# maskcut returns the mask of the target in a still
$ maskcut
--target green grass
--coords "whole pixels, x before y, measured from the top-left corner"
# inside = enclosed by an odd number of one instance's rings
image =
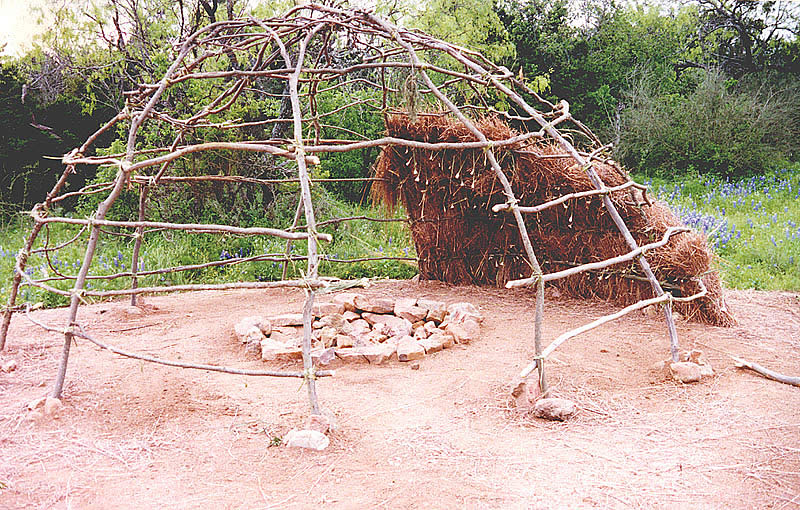
[[[658,180],[650,183],[658,197],[666,201],[687,224],[709,235],[709,240],[718,256],[718,264],[724,283],[730,288],[750,288],[768,290],[800,290],[800,195],[800,165],[794,165],[767,175],[756,176],[735,181],[722,180],[711,176],[691,176],[670,181]]]

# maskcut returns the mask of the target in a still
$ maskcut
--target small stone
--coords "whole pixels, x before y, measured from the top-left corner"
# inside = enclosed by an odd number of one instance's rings
[[[423,300],[418,300],[417,306],[429,309],[426,317],[426,321],[431,321],[439,324],[444,321],[447,315],[447,307],[443,302]]]
[[[336,343],[336,338],[339,333],[334,327],[326,326],[319,330],[315,333],[316,337],[320,340],[325,348],[331,347]]]
[[[261,348],[261,344],[266,338],[264,335],[257,327],[253,326],[247,333],[242,342],[245,344],[245,352],[249,354],[254,354],[258,355]]]
[[[330,364],[334,360],[336,356],[334,348],[328,348],[322,350],[312,351],[311,356],[313,362],[323,366]]]
[[[334,296],[331,300],[335,303],[343,305],[346,311],[356,312],[356,308],[355,301],[359,294],[351,293],[341,293]]]
[[[453,336],[442,332],[434,332],[428,337],[427,341],[436,341],[441,342],[442,347],[445,349],[453,347],[455,342]]]
[[[349,311],[345,311],[342,315],[344,319],[352,323],[353,322],[359,320],[361,320],[361,316],[359,313],[351,311],[347,310]]]
[[[301,359],[302,357],[302,350],[299,348],[295,348],[289,347],[285,344],[277,341],[271,338],[264,339],[261,343],[261,359],[264,361],[283,361]]]
[[[442,335],[437,335],[432,337],[426,338],[418,341],[419,345],[421,345],[427,354],[431,354],[440,351],[444,349],[444,339]]]
[[[9,360],[5,362],[4,362],[0,368],[3,372],[9,373],[14,371],[18,368],[17,361],[15,360]]]
[[[392,299],[386,298],[369,298],[365,296],[358,295],[354,302],[357,309],[376,314],[390,314],[393,312],[395,303]]]
[[[317,317],[321,317],[332,314],[336,314],[341,315],[346,311],[344,303],[327,302],[329,303],[315,303],[312,310],[313,314]]]
[[[401,337],[397,345],[397,350],[398,360],[402,362],[413,361],[413,360],[422,359],[425,355],[425,350],[412,336],[405,336]]]
[[[366,320],[358,318],[360,319],[354,321],[350,323],[351,329],[350,327],[351,334],[356,335],[360,335],[365,334],[371,331],[371,326]]]
[[[438,330],[439,331],[441,332],[433,321],[429,321],[425,322],[424,327],[429,333],[432,333]]]
[[[44,406],[47,397],[43,397],[30,401],[27,405],[27,410],[32,411]]]
[[[273,327],[298,326],[303,326],[303,314],[299,313],[289,313],[276,316],[269,319]]]
[[[382,332],[391,336],[397,335],[400,336],[410,335],[412,332],[412,323],[406,319],[390,315],[377,314],[364,312],[363,316],[366,321],[373,325],[373,328],[377,328],[376,324],[385,324],[389,327],[389,331],[382,330]]]
[[[412,325],[412,329],[416,331],[418,329],[424,327],[425,323],[425,321],[421,320],[420,321],[414,322]]]
[[[410,281],[415,283],[420,281],[420,276],[421,275],[417,274],[411,278]]]
[[[138,317],[146,315],[143,309],[136,306],[127,305],[129,306],[123,306],[122,310],[123,314],[124,314],[130,317]]]
[[[338,334],[335,339],[335,343],[337,347],[354,347],[355,340],[352,336],[348,335]]]
[[[673,377],[676,380],[683,383],[692,383],[700,381],[702,377],[700,367],[698,364],[691,362],[676,362],[670,364],[670,370]]]
[[[358,343],[363,344],[379,344],[385,342],[389,337],[389,336],[379,332],[375,331],[371,331],[358,336],[357,337]]]
[[[352,364],[363,363],[369,363],[369,360],[365,357],[361,347],[357,348],[336,348],[335,351],[336,357],[340,359],[346,363]]]
[[[483,317],[476,307],[470,303],[465,302],[451,304],[447,307],[448,317],[448,321],[459,323],[471,318],[479,322],[483,322]]]
[[[306,421],[305,426],[305,430],[310,430],[319,432],[325,434],[329,432],[331,428],[331,424],[329,418],[322,414],[311,414]]]
[[[420,327],[415,330],[413,335],[414,337],[415,338],[419,340],[428,338],[429,334],[429,332],[422,327]]]
[[[534,375],[526,378],[519,378],[515,383],[511,393],[517,408],[524,410],[529,409],[541,395],[537,379],[538,375]],[[534,372],[534,374],[538,374],[538,372]]]
[[[428,312],[427,308],[416,306],[417,300],[412,298],[400,298],[395,303],[394,309],[393,311],[396,316],[401,317],[408,320],[412,323],[423,321],[426,317]]]
[[[328,447],[330,442],[328,437],[324,434],[316,430],[304,430],[292,429],[284,438],[284,443],[287,447],[291,447],[311,449],[321,451]]]
[[[242,319],[234,325],[234,330],[237,338],[244,343],[245,343],[244,339],[252,328],[256,328],[265,336],[270,336],[272,329],[272,325],[270,321],[260,316],[249,316]]]
[[[537,401],[534,406],[534,416],[550,420],[559,421],[564,421],[577,414],[577,406],[571,401],[560,398],[545,398]]]
[[[464,344],[468,344],[477,337],[474,334],[462,324],[452,323],[448,323],[445,329],[445,333],[448,334],[454,338],[455,343]]]
[[[302,346],[302,336],[294,332],[292,329],[290,334],[283,329],[279,330],[275,329],[277,330],[273,330],[269,338],[276,342],[277,342],[291,348],[298,347]]]
[[[52,397],[46,397],[43,407],[43,412],[45,416],[51,417],[55,417],[57,414],[63,407],[62,401],[60,399]]]
[[[350,322],[346,321],[343,315],[338,313],[326,315],[320,318],[319,321],[322,327],[331,327],[336,329],[338,333],[348,334],[351,330],[351,326]]]
[[[420,368],[420,363],[416,361],[412,363],[411,362],[410,368],[413,370],[419,370]]]

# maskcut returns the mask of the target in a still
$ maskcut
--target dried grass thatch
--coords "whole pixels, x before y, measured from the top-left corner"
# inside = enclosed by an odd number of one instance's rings
[[[494,214],[490,207],[507,201],[482,149],[458,149],[434,151],[394,146],[384,149],[376,165],[376,176],[386,180],[374,184],[373,199],[392,207],[400,201],[407,210],[419,260],[420,277],[456,283],[503,285],[509,280],[528,277],[532,273],[525,256],[517,226],[509,213]],[[630,251],[598,197],[574,200],[526,217],[531,241],[545,273],[585,263],[607,259]],[[667,246],[648,253],[647,257],[663,287],[678,296],[688,296],[700,290],[695,280],[700,275],[709,291],[707,299],[675,304],[679,312],[694,320],[721,326],[735,323],[724,304],[719,276],[710,268],[713,255],[704,236],[691,231],[674,237]],[[542,155],[562,153],[556,146],[533,143],[522,143],[495,149],[495,155],[508,177],[520,205],[534,206],[570,193],[594,189],[586,174],[571,158],[541,158]],[[554,282],[563,291],[574,296],[609,299],[625,305],[654,295],[636,263],[622,263],[599,272],[584,273]],[[644,204],[640,192],[622,191],[611,197],[640,246],[660,239],[668,227],[681,223],[664,204]],[[464,125],[443,115],[419,115],[414,123],[402,114],[388,117],[388,135],[423,142],[467,142],[477,140]],[[476,123],[489,140],[506,140],[517,134],[497,118],[483,118]],[[627,172],[614,166],[597,162],[595,169],[609,188],[627,182]]]

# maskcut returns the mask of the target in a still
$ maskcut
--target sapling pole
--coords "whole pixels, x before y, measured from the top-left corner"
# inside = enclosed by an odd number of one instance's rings
[[[135,290],[138,286],[137,274],[139,267],[139,256],[144,234],[144,226],[140,225],[136,230],[131,266],[131,288]],[[140,223],[145,220],[145,211],[147,200],[147,196],[149,187],[146,185],[142,185],[140,191],[138,217]],[[136,306],[137,302],[137,294],[131,294],[131,306]]]

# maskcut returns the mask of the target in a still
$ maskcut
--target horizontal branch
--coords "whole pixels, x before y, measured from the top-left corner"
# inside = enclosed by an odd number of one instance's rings
[[[732,357],[735,362],[735,366],[738,368],[751,370],[765,377],[782,383],[800,387],[800,377],[787,376],[766,368],[756,363],[747,361],[736,357]]]
[[[648,244],[631,251],[626,254],[611,258],[602,261],[584,264],[553,273],[545,274],[541,276],[537,275],[528,278],[517,280],[512,280],[506,283],[506,288],[515,288],[535,284],[541,278],[546,282],[568,277],[586,271],[601,269],[625,262],[633,260],[641,256],[647,251],[661,247],[667,244],[671,236],[675,234],[690,231],[689,227],[669,227],[660,241]]]
[[[307,377],[307,373],[301,372],[265,371],[240,369],[208,364],[197,364],[168,360],[124,350],[97,340],[87,333],[82,326],[77,325],[78,329],[72,328],[70,332],[73,336],[87,340],[99,347],[125,357],[168,366],[180,368],[203,370],[237,375],[252,376],[282,377],[303,378]],[[28,306],[25,313],[27,319],[34,324],[47,331],[64,334],[65,331],[47,325],[33,318],[30,314],[30,306]],[[312,372],[314,377],[325,377],[334,375],[334,371],[326,370]]]
[[[215,224],[181,224],[145,221],[120,221],[91,219],[87,220],[61,217],[42,217],[37,215],[34,220],[40,223],[63,223],[76,225],[105,226],[127,228],[154,228],[170,230],[180,230],[189,232],[208,233],[223,233],[239,235],[269,235],[286,239],[300,240],[309,238],[309,233],[295,233],[273,228],[251,227],[246,228]],[[331,235],[323,233],[316,233],[316,238],[329,242],[333,240]]]
[[[601,317],[592,322],[564,333],[558,337],[542,351],[542,353],[521,372],[519,378],[524,379],[539,366],[540,360],[546,359],[553,351],[569,339],[591,330],[606,323],[620,318],[634,311],[642,309],[655,304],[669,302],[689,302],[706,296],[708,292],[701,279],[697,280],[701,288],[701,291],[691,296],[685,297],[675,297],[669,293],[665,293],[660,296],[644,300],[639,301],[622,309],[615,313]]]
[[[497,204],[492,207],[492,211],[496,213],[514,208],[523,213],[537,213],[572,199],[577,199],[600,195],[604,195],[624,190],[633,187],[643,190],[647,190],[646,186],[636,183],[633,181],[629,181],[621,185],[615,187],[589,190],[587,191],[570,193],[555,199],[536,206],[519,206],[513,207],[510,203]]]
[[[159,182],[214,182],[247,183],[264,185],[297,183],[301,182],[299,178],[273,179],[262,179],[240,176],[236,176],[202,175],[204,176],[163,176],[159,178]],[[310,179],[313,182],[353,182],[376,181],[385,181],[388,179],[373,177],[354,178],[332,178]],[[145,175],[135,175],[131,177],[131,181],[140,184],[150,185],[152,177]]]

